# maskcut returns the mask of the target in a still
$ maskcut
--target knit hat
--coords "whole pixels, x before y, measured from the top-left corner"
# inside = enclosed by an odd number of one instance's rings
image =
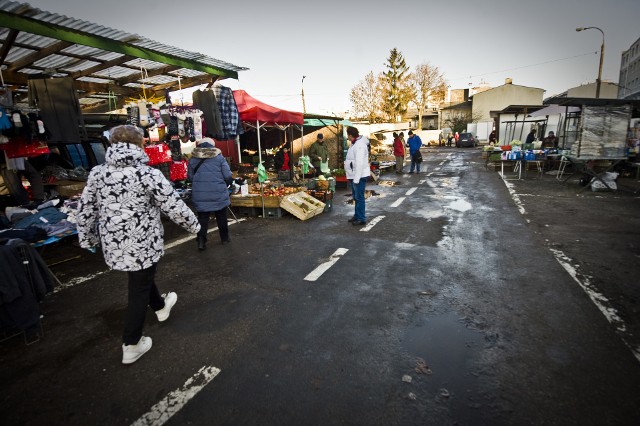
[[[201,139],[200,143],[196,146],[199,148],[214,148],[215,146],[215,142],[213,139],[206,137],[202,139]]]

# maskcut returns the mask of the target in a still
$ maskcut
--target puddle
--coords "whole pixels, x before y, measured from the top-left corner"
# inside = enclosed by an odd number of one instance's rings
[[[472,207],[470,203],[464,200],[457,200],[444,207],[462,212],[469,211]]]
[[[378,185],[382,186],[386,186],[390,187],[397,186],[401,185],[401,182],[395,181],[388,181],[384,180],[386,181],[378,181]]]
[[[420,358],[424,361],[431,371],[430,375],[417,374],[412,368],[409,374],[416,380],[425,381],[418,386],[425,386],[427,393],[419,392],[426,398],[430,398],[440,395],[440,390],[445,389],[451,395],[447,402],[450,406],[452,412],[456,413],[457,420],[464,424],[473,419],[473,415],[477,413],[471,405],[472,399],[479,394],[479,388],[473,365],[474,361],[483,347],[484,337],[482,333],[468,329],[455,312],[429,317],[423,325],[408,330],[405,334],[402,344],[414,361]]]

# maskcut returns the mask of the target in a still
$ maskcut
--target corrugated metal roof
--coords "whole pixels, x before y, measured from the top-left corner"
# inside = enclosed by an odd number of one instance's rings
[[[30,75],[41,74],[56,76],[70,76],[75,78],[80,98],[94,96],[94,100],[82,101],[83,105],[94,104],[96,98],[105,100],[105,93],[114,89],[121,100],[136,96],[136,89],[144,85],[145,93],[150,94],[156,89],[163,94],[167,90],[175,90],[214,81],[219,78],[237,78],[237,72],[247,69],[209,56],[156,42],[145,37],[66,16],[37,9],[26,3],[4,0],[0,0],[0,52],[5,82],[14,86],[16,93],[24,92],[24,88]]]

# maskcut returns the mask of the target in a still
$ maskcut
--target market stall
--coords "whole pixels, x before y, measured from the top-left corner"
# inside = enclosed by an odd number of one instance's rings
[[[238,78],[238,72],[246,69],[208,56],[161,44],[141,36],[37,9],[26,3],[8,1],[0,3],[0,176],[0,245],[4,262],[12,261],[16,268],[3,268],[2,282],[15,284],[14,290],[31,297],[14,298],[17,304],[29,305],[27,322],[7,324],[3,317],[7,306],[0,313],[0,331],[11,329],[25,330],[39,324],[38,303],[56,280],[45,268],[42,272],[44,287],[34,287],[34,273],[20,266],[25,264],[28,250],[21,246],[19,251],[9,248],[10,241],[22,240],[32,249],[55,243],[76,233],[74,220],[75,204],[91,167],[104,161],[105,145],[102,124],[97,131],[86,118],[88,113],[103,113],[110,127],[126,122],[144,129],[147,134],[155,128],[163,128],[181,138],[197,138],[187,120],[190,114],[187,107],[171,106],[170,92],[195,86],[212,85],[222,78]],[[148,151],[158,164],[172,163],[166,173],[170,178],[177,146],[170,145]],[[43,159],[44,168],[37,170],[32,164]],[[72,164],[73,170],[60,167],[63,163]],[[112,113],[126,108],[126,114]]]
[[[258,169],[258,182],[260,190],[259,206],[255,205],[258,199],[252,198],[249,194],[232,197],[232,206],[245,207],[262,207],[262,217],[280,217],[276,210],[280,208],[282,196],[305,189],[300,187],[293,189],[278,189],[282,186],[265,188],[266,172],[263,165],[261,135],[261,130],[273,128],[283,131],[286,139],[286,130],[295,128],[300,130],[301,140],[304,135],[304,117],[302,113],[288,111],[277,108],[255,99],[243,90],[237,90],[233,92],[241,123],[248,129],[255,130],[257,137]],[[293,156],[289,159],[293,163]],[[260,177],[262,169],[263,177]],[[238,148],[240,153],[240,144]],[[277,209],[274,211],[268,209]]]

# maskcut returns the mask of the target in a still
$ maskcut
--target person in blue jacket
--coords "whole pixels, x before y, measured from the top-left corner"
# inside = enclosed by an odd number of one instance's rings
[[[422,142],[419,136],[414,134],[410,129],[408,133],[409,137],[407,141],[407,146],[409,147],[411,160],[410,171],[409,173],[412,174],[414,173],[414,168],[420,174],[420,163],[415,161],[415,155],[420,149],[422,145]]]
[[[232,174],[228,164],[219,149],[215,147],[215,142],[210,138],[203,138],[193,151],[188,166],[188,177],[192,183],[192,201],[197,212],[198,219],[201,228],[197,235],[197,247],[201,251],[206,249],[207,233],[210,214],[214,212],[222,244],[230,242],[226,209],[230,204],[228,187],[232,182]]]

